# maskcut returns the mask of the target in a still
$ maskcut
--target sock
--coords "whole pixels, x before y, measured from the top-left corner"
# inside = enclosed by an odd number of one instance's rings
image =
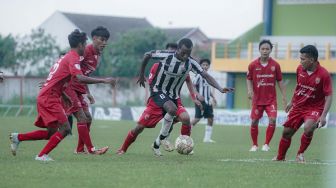
[[[27,132],[29,133],[18,134],[18,139],[19,141],[34,140],[47,140],[49,138],[48,135],[48,131],[46,130],[35,130],[37,131]]]
[[[127,137],[126,137],[122,146],[121,149],[122,150],[125,152],[126,152],[129,146],[136,140],[137,136],[137,135],[134,134],[130,131],[129,130]]]
[[[275,131],[275,126],[276,128],[275,124],[269,124],[266,131],[266,137],[265,144],[269,145],[270,142],[273,136]]]
[[[79,140],[80,138],[86,147],[88,151],[88,152],[92,153],[94,149],[93,145],[91,141],[90,135],[88,130],[87,123],[77,123],[78,134]],[[80,146],[77,146],[77,150],[78,148]]]
[[[167,136],[163,136],[161,133],[156,139],[154,142],[154,148],[158,149],[159,148],[161,143],[160,144],[160,140],[164,140]]]
[[[252,126],[251,124],[250,131],[250,132],[253,144],[254,145],[258,146],[258,126]]]
[[[64,138],[60,132],[57,132],[53,134],[50,138],[48,142],[45,146],[41,151],[38,156],[40,157],[45,154],[49,154],[49,152],[53,150],[63,138]]]
[[[277,159],[280,160],[284,160],[286,155],[286,153],[291,144],[291,139],[287,139],[282,137],[279,144]]]
[[[304,153],[306,149],[307,149],[310,144],[313,137],[313,135],[311,136],[307,136],[304,132],[301,137],[301,144],[299,150],[298,149],[298,154],[303,153]]]
[[[212,135],[212,128],[213,130],[212,126],[208,125],[205,126],[205,131],[204,140],[210,140]]]
[[[160,129],[160,134],[164,136],[168,136],[169,135],[169,131],[172,125],[172,121],[173,123],[174,116],[169,115],[171,114],[166,113],[164,117],[164,122],[163,120],[161,131]]]
[[[181,128],[181,135],[186,135],[190,136],[191,134],[191,125],[182,125]]]

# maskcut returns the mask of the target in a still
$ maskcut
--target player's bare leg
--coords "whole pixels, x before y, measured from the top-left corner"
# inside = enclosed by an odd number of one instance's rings
[[[299,163],[303,163],[305,162],[304,155],[305,150],[309,147],[310,144],[313,137],[314,131],[315,131],[317,122],[313,120],[309,119],[305,121],[304,126],[304,131],[301,137],[301,142],[300,147],[297,153],[296,160]]]

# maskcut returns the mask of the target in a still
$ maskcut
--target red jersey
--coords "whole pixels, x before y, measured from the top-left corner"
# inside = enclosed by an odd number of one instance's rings
[[[281,81],[282,79],[282,74],[280,66],[276,61],[271,58],[268,59],[268,62],[266,66],[262,65],[259,58],[255,60],[248,66],[247,78],[248,80],[252,80],[253,90],[254,95],[253,96],[252,103],[256,105],[265,105],[276,104],[276,81]]]
[[[50,72],[47,79],[42,88],[40,91],[38,96],[48,95],[52,95],[56,97],[60,97],[63,90],[64,84],[68,82],[70,80],[71,76],[75,76],[79,74],[82,75],[82,73],[80,65],[80,57],[76,51],[72,50],[71,50],[64,56],[57,61],[50,70]]]
[[[84,56],[80,63],[82,72],[85,76],[89,76],[93,71],[95,71],[98,65],[99,54],[93,46],[92,44],[86,46]],[[72,89],[80,93],[85,94],[86,92],[86,84],[83,84],[78,81],[75,77],[72,77],[70,82],[69,85]]]
[[[310,76],[307,71],[303,69],[302,65],[299,65],[296,72],[297,74],[297,83],[292,100],[294,108],[323,110],[325,102],[325,97],[332,94],[332,84],[331,77],[328,71],[319,64],[316,69]]]
[[[160,63],[154,63],[150,70],[150,72],[148,80],[149,85],[151,85],[152,82],[155,74],[156,74],[159,64]],[[189,74],[186,78],[186,82],[187,80],[190,81],[191,81],[190,75]]]

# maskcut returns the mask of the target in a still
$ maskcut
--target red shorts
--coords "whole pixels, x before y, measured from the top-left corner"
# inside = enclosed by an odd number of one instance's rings
[[[323,110],[317,110],[307,109],[303,110],[303,109],[294,108],[292,109],[291,109],[283,126],[286,127],[292,128],[296,130],[300,128],[303,123],[308,119],[314,120],[316,122],[320,117]]]
[[[82,107],[84,110],[88,110],[88,105],[83,96],[82,93],[78,92],[74,90],[69,87],[67,87],[64,92],[65,92],[68,97],[69,95],[70,101],[71,99],[72,105],[70,107],[66,106],[63,102],[63,106],[65,110],[67,115],[70,115],[74,113],[74,112],[78,112]]]
[[[267,114],[269,118],[276,118],[277,116],[277,104],[272,104],[268,105],[253,105],[252,108],[250,116],[252,120],[259,120],[263,115],[264,110]]]
[[[165,112],[163,108],[158,106],[154,101],[153,98],[154,97],[150,97],[147,103],[146,109],[145,109],[140,118],[138,122],[140,124],[148,128],[154,128],[159,121],[164,117]],[[186,110],[183,105],[180,98],[175,101],[175,102],[177,106],[177,111],[176,115],[178,116],[182,113],[187,111]]]
[[[48,95],[50,96],[38,96],[37,101],[37,108],[38,116],[34,124],[38,127],[44,128],[51,127],[57,127],[59,123],[60,124],[63,124],[68,121],[68,120],[62,105],[60,97]]]

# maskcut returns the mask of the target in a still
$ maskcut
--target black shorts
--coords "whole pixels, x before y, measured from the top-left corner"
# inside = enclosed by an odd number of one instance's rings
[[[154,91],[151,95],[152,98],[155,104],[160,107],[163,108],[163,104],[168,101],[170,100],[176,104],[174,105],[177,105],[177,101],[176,99],[172,99],[167,95],[162,92],[155,92],[154,94]]]
[[[213,112],[213,106],[211,105],[209,105],[204,102],[202,102],[203,111],[201,111],[200,107],[196,105],[195,106],[195,118],[201,119],[202,117],[207,118],[212,118],[214,117]]]

